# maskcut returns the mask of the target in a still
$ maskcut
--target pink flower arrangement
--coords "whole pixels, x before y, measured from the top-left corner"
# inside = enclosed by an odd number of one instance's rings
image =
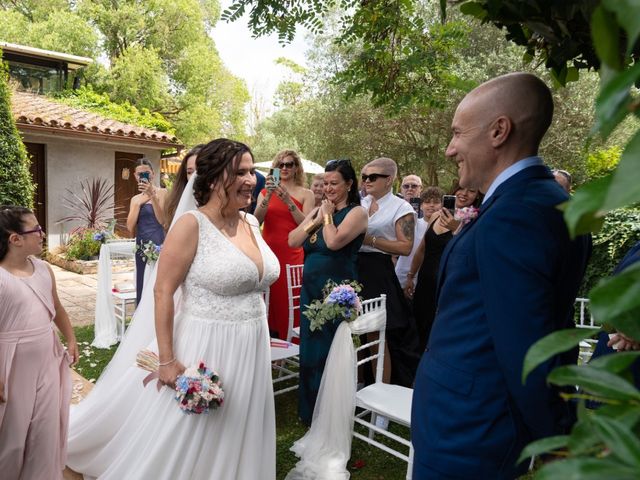
[[[456,220],[460,221],[462,225],[466,225],[472,221],[478,216],[479,211],[480,210],[472,206],[461,208],[456,210],[454,217]]]

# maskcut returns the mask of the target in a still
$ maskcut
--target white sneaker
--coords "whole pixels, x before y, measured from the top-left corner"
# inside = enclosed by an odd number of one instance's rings
[[[384,416],[378,415],[375,422],[376,427],[380,428],[384,430],[388,430],[389,420],[388,418]]]

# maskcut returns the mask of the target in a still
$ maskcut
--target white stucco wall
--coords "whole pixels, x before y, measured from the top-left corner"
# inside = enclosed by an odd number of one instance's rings
[[[23,134],[23,142],[40,143],[45,145],[46,182],[47,241],[49,248],[58,247],[65,239],[67,234],[76,224],[71,223],[57,224],[58,220],[70,214],[69,210],[63,206],[63,199],[67,194],[66,189],[71,188],[79,192],[79,185],[82,180],[98,177],[103,177],[113,184],[115,164],[115,152],[123,152],[141,154],[152,161],[155,170],[160,171],[160,162],[161,150],[150,148],[144,145],[121,144],[113,143],[90,141],[74,138],[65,138],[57,136],[27,134]]]

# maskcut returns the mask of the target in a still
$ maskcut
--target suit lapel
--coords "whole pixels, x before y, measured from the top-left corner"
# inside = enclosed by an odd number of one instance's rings
[[[489,198],[481,206],[477,217],[471,222],[463,227],[463,229],[450,241],[445,250],[440,263],[436,296],[438,298],[440,289],[444,281],[444,274],[450,254],[462,237],[478,223],[481,217],[496,201],[499,197],[511,188],[517,188],[520,183],[534,177],[553,178],[549,168],[543,165],[536,165],[524,169],[511,177],[501,184]]]
[[[438,278],[438,285],[436,294],[436,298],[438,298],[440,289],[444,280],[444,274],[450,254],[462,237],[468,233],[477,223],[480,219],[483,213],[487,211],[490,206],[495,202],[497,196],[494,194],[484,203],[480,207],[477,217],[462,228],[462,229],[456,236],[455,234],[447,246],[443,254],[443,256],[440,262]]]

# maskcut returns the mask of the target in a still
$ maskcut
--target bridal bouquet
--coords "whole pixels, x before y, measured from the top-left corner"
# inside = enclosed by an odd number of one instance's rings
[[[140,253],[144,262],[150,264],[154,263],[158,260],[161,249],[161,245],[156,245],[153,241],[149,241],[145,243],[141,242],[136,248]]]
[[[479,210],[472,206],[462,208],[458,209],[457,208],[455,213],[454,218],[462,223],[462,225],[466,225],[475,219],[478,215]]]
[[[224,400],[224,392],[221,387],[221,383],[218,374],[207,368],[203,361],[198,365],[187,368],[175,381],[175,398],[181,410],[187,414],[198,414],[207,413],[211,409],[215,409],[222,405]],[[142,381],[145,386],[152,379],[158,377],[159,360],[157,354],[149,350],[141,350],[137,355],[136,360],[137,366],[152,373]]]
[[[354,281],[346,281],[338,285],[330,279],[323,288],[324,301],[314,300],[310,305],[306,305],[305,315],[310,320],[310,330],[314,331],[321,328],[325,323],[334,321],[338,319],[349,322],[355,320],[357,316],[362,310],[361,300],[358,294],[362,289],[362,285]]]

